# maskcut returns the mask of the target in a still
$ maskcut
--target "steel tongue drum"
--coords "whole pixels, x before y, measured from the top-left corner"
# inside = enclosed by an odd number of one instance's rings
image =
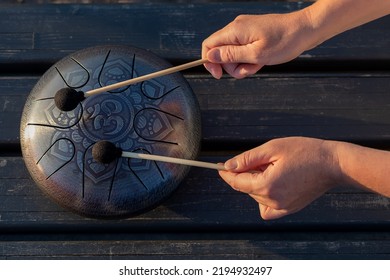
[[[102,91],[88,96],[84,94],[105,87],[171,67],[169,63],[149,51],[129,46],[98,46],[78,51],[64,58],[52,66],[39,80],[28,97],[24,109],[21,124],[21,141],[23,157],[30,174],[36,183],[46,194],[63,207],[84,216],[96,218],[125,218],[147,211],[160,203],[174,191],[185,177],[189,170],[189,166],[175,163],[117,156],[105,163],[95,159],[92,154],[93,146],[101,141],[108,141],[120,150],[142,154],[153,154],[190,160],[196,159],[200,147],[201,133],[200,110],[196,97],[185,78],[177,72]],[[57,96],[59,91],[65,92],[64,96]]]

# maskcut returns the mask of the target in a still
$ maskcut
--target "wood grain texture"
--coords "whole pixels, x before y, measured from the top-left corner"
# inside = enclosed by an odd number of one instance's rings
[[[243,13],[289,12],[309,5],[303,1],[246,1],[223,3],[210,1],[194,4],[173,2],[147,3],[142,2],[121,4],[108,0],[91,0],[89,5],[73,4],[53,5],[47,4],[66,0],[25,0],[21,5],[12,0],[0,3],[0,36],[0,130],[0,259],[386,259],[390,258],[390,199],[348,186],[333,189],[300,212],[278,220],[265,222],[259,217],[257,204],[248,196],[233,190],[223,182],[216,171],[194,168],[175,193],[160,205],[141,215],[122,220],[97,220],[81,217],[58,206],[42,193],[30,177],[20,154],[19,123],[25,100],[32,88],[46,69],[63,57],[79,49],[104,44],[132,45],[151,50],[175,65],[199,58],[201,42],[210,34]],[[202,116],[202,152],[199,160],[214,162],[222,162],[241,151],[260,144],[272,138],[298,135],[356,142],[379,148],[390,148],[390,82],[390,36],[390,17],[385,17],[334,38],[285,65],[266,68],[255,76],[242,80],[235,80],[226,76],[216,81],[200,67],[184,73],[199,100]],[[78,28],[70,28],[68,22]]]
[[[114,232],[118,229],[128,231],[144,231],[148,229],[173,231],[233,229],[237,228],[252,230],[275,228],[295,229],[302,228],[312,229],[325,228],[342,228],[366,226],[386,228],[390,227],[390,199],[349,187],[335,189],[325,195],[300,212],[278,220],[265,222],[259,216],[257,203],[248,196],[233,190],[220,179],[216,171],[197,168],[193,168],[187,178],[171,197],[155,208],[141,215],[128,219],[107,221],[84,218],[59,207],[42,193],[30,178],[23,161],[20,157],[2,157],[0,161],[0,221],[0,229],[4,231],[25,232],[45,229],[56,232],[69,231],[73,232],[94,230]],[[226,157],[204,156],[200,159],[215,162],[224,161]]]
[[[279,73],[255,76],[244,80],[235,80],[227,77],[217,81],[208,75],[199,75],[185,74],[186,78],[195,93],[200,104],[202,116],[202,137],[205,145],[216,146],[223,144],[219,149],[229,149],[229,145],[237,149],[237,141],[244,149],[249,146],[258,145],[272,138],[298,135],[362,143],[374,146],[380,143],[384,145],[390,145],[390,96],[388,92],[388,85],[390,77],[389,73],[372,74],[368,72],[358,73],[347,73],[340,75],[325,72],[314,74],[307,73],[297,74],[285,74]],[[27,96],[39,78],[38,76],[14,76],[0,78],[0,144],[19,144],[19,125],[22,111]]]
[[[138,3],[118,5],[79,5],[75,4],[63,5],[42,5],[38,8],[34,5],[7,5],[0,9],[1,24],[0,33],[10,39],[0,44],[0,64],[29,63],[43,63],[52,64],[67,54],[83,48],[104,44],[128,44],[153,51],[158,55],[170,60],[194,60],[199,58],[202,41],[208,36],[228,23],[240,14],[257,13],[284,13],[303,8],[308,3],[300,2],[279,2],[265,1],[261,2],[202,3],[198,4],[168,3]],[[307,62],[330,61],[347,61],[356,60],[369,62],[371,60],[388,61],[390,57],[388,50],[390,46],[390,39],[388,35],[390,27],[390,18],[386,17],[340,35],[309,51],[300,56],[299,60]],[[78,28],[70,28],[65,22],[71,23]]]
[[[341,234],[334,236],[328,233],[312,233],[301,236],[290,232],[283,240],[276,240],[268,234],[262,234],[270,239],[263,238],[259,240],[252,236],[241,235],[244,239],[234,237],[230,240],[218,239],[209,239],[203,240],[187,238],[181,235],[182,240],[172,239],[167,235],[164,240],[98,240],[76,241],[72,240],[38,241],[6,241],[0,243],[0,259],[51,259],[134,259],[138,260],[147,259],[251,259],[293,259],[297,260],[324,259],[356,259],[371,260],[386,259],[390,257],[389,251],[390,243],[386,236],[378,234],[373,238],[373,234],[347,234],[340,238]],[[379,237],[382,242],[377,242]],[[178,238],[174,234],[172,238]]]

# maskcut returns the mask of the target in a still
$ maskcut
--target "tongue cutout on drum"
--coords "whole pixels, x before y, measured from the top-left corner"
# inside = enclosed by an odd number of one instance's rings
[[[194,61],[173,67],[159,71],[135,78],[113,84],[88,91],[84,93],[70,88],[63,88],[57,91],[54,98],[56,106],[63,111],[70,111],[76,108],[79,103],[86,98],[93,95],[105,92],[138,83],[148,80],[163,76],[201,65],[207,62],[207,59],[201,59]]]

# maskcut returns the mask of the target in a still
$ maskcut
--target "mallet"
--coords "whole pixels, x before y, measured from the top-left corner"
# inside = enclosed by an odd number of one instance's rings
[[[206,162],[192,160],[163,156],[149,154],[137,153],[122,151],[122,149],[117,147],[111,142],[102,140],[94,144],[92,148],[92,155],[94,159],[98,162],[106,164],[113,162],[116,159],[120,157],[125,157],[138,159],[158,161],[185,165],[206,168],[214,169],[219,170],[226,170],[222,164],[218,164]]]
[[[195,61],[194,61],[162,70],[155,72],[131,79],[113,84],[84,92],[80,91],[70,88],[63,88],[57,91],[54,98],[55,105],[62,111],[70,111],[75,109],[81,101],[90,96],[104,92],[127,86],[148,80],[170,74],[184,70],[190,68],[201,65],[207,62],[207,59],[200,59]]]

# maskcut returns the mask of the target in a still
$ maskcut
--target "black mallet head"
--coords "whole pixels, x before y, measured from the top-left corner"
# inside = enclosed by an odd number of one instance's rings
[[[111,163],[112,162],[116,159],[122,156],[122,149],[119,148],[115,146],[112,142],[106,141],[100,141],[96,143],[95,143],[93,147],[92,148],[92,155],[94,159],[98,162],[105,164]]]
[[[81,101],[85,99],[84,94],[82,91],[77,91],[71,88],[62,88],[56,92],[54,99],[55,104],[57,108],[63,111],[70,111],[75,109]]]

